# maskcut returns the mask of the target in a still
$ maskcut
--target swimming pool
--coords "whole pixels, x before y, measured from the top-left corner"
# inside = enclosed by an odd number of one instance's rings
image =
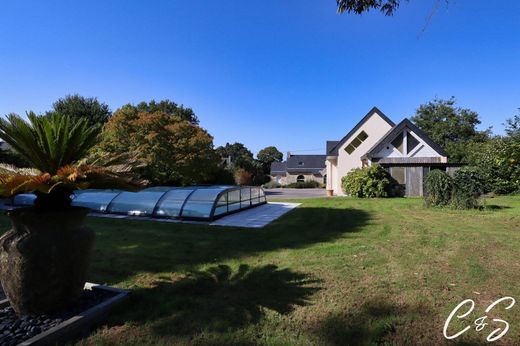
[[[229,214],[261,205],[266,203],[266,198],[263,189],[259,187],[221,186],[212,186],[170,187],[164,186],[152,187],[136,192],[116,190],[81,190],[75,191],[72,197],[72,206],[88,207],[92,212],[99,213],[113,214],[194,220],[213,220]],[[29,206],[34,204],[35,194],[20,194],[13,197],[10,205],[17,206]]]

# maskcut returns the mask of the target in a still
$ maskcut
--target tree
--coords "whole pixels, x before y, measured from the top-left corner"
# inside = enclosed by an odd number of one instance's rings
[[[227,143],[223,146],[217,147],[216,151],[221,158],[231,157],[232,164],[238,161],[242,163],[246,162],[253,161],[253,153],[243,144],[238,142],[232,143],[234,144]]]
[[[269,146],[259,151],[257,155],[257,159],[259,160],[262,165],[265,174],[269,174],[272,162],[278,162],[282,161],[283,157],[283,155],[276,147],[272,146]]]
[[[99,102],[96,97],[84,97],[77,94],[72,95],[68,95],[63,98],[61,98],[53,104],[53,109],[45,114],[49,115],[55,113],[69,116],[73,122],[83,118],[85,118],[89,125],[102,125],[109,119],[112,114],[107,104]]]
[[[401,0],[337,0],[338,12],[341,13],[345,12],[350,13],[361,14],[369,11],[373,9],[379,10],[383,13],[388,16],[392,16],[399,7]]]
[[[467,151],[466,146],[471,142],[484,142],[488,140],[490,136],[490,129],[483,131],[477,130],[476,126],[481,123],[478,113],[468,109],[456,107],[456,99],[453,97],[448,100],[436,99],[420,106],[411,120],[433,140],[446,150],[451,160],[457,162],[466,162]]]
[[[518,109],[519,113],[513,117],[506,120],[506,127],[505,131],[508,137],[520,137],[520,108]]]
[[[118,155],[133,151],[142,165],[137,169],[142,177],[149,180],[154,184],[169,185],[187,185],[204,183],[211,179],[218,166],[219,159],[213,148],[213,138],[202,128],[178,117],[161,111],[152,113],[137,111],[136,107],[130,106],[125,106],[114,113],[105,126],[102,135],[103,139],[98,148],[98,156],[107,153]]]
[[[348,13],[362,14],[371,10],[378,10],[387,16],[392,16],[396,11],[399,7],[402,2],[405,2],[405,0],[336,0],[338,8],[338,12],[341,13],[347,12]],[[435,9],[439,6],[442,0],[435,0]],[[449,2],[449,0],[444,0],[445,4]]]
[[[185,120],[195,125],[199,125],[199,121],[193,110],[191,108],[187,108],[182,105],[179,105],[169,99],[158,101],[152,100],[149,102],[141,102],[135,106],[131,104],[124,105],[122,108],[132,108],[138,112],[150,113],[161,112],[169,115],[178,117],[183,120]]]

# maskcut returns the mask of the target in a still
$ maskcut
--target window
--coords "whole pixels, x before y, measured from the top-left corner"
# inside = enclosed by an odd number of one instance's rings
[[[358,147],[368,138],[368,134],[364,131],[361,131],[347,146],[345,149],[345,150],[349,155],[353,153],[357,147]]]
[[[299,175],[298,177],[297,175],[297,182],[303,182],[305,181],[305,177],[303,175]]]
[[[405,184],[405,167],[391,167],[390,173],[391,175],[398,183],[402,185]]]
[[[304,162],[303,161],[299,161],[298,164],[298,166],[304,166]]]
[[[403,133],[400,133],[391,143],[399,152],[403,153],[404,148],[403,147]]]
[[[408,131],[407,138],[407,146],[408,154],[409,154],[419,145],[419,141],[409,132]]]

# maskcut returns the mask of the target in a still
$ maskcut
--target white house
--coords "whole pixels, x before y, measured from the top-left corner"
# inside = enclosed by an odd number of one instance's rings
[[[341,186],[341,178],[353,169],[377,163],[389,171],[393,178],[404,187],[406,196],[423,196],[423,179],[429,171],[433,169],[446,170],[450,172],[456,169],[460,165],[448,163],[447,153],[438,145],[431,140],[426,134],[406,118],[397,125],[382,112],[374,106],[361,120],[358,124],[339,141],[327,141],[326,150],[326,187],[328,195],[344,195]]]

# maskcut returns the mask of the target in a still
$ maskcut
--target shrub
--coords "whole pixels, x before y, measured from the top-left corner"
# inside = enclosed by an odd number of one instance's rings
[[[234,172],[235,182],[236,184],[242,186],[251,185],[252,183],[252,173],[249,172],[243,168],[239,168]]]
[[[487,183],[484,174],[479,168],[473,167],[463,167],[455,172],[453,179],[454,185],[452,199],[452,204],[455,209],[471,209],[479,207],[479,198],[486,190]]]
[[[357,168],[351,171],[345,176],[342,179],[342,187],[345,193],[353,197],[368,198],[388,197],[395,181],[385,169],[378,165],[371,165],[373,166],[362,168]]]
[[[316,181],[306,181],[302,182],[298,182],[289,184],[284,187],[291,188],[295,188],[299,189],[306,188],[319,188],[320,186],[320,184]]]
[[[427,207],[434,206],[445,206],[450,204],[452,198],[453,188],[453,180],[451,176],[445,172],[440,170],[433,170],[426,176],[425,183],[425,202]]]

